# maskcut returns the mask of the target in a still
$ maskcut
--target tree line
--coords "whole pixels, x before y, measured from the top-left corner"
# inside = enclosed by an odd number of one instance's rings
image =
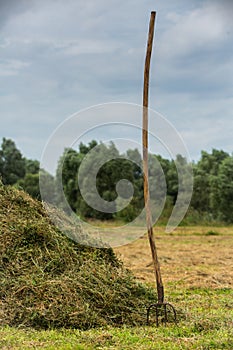
[[[62,178],[63,191],[70,206],[82,218],[106,220],[119,219],[127,222],[133,220],[141,211],[144,206],[143,193],[143,176],[141,155],[137,149],[129,149],[124,154],[120,153],[113,142],[107,145],[93,141],[86,145],[80,143],[78,151],[70,148],[64,150],[63,154],[59,159],[55,177],[43,170],[40,176],[45,176],[48,192],[55,193],[58,207],[60,203],[59,179]],[[165,220],[169,217],[178,195],[178,179],[176,163],[180,166],[192,167],[194,178],[194,188],[190,207],[185,220],[192,223],[217,221],[227,223],[233,223],[233,155],[221,150],[213,149],[211,153],[202,150],[200,160],[187,165],[187,160],[180,155],[174,160],[166,159],[159,155],[149,154],[149,178],[151,198],[160,201],[166,189],[166,202],[161,218]],[[40,166],[38,161],[25,158],[12,140],[3,138],[0,150],[0,175],[2,182],[6,185],[12,185],[23,189],[36,199],[41,200],[39,185],[39,176]],[[96,187],[101,198],[111,203],[112,207],[111,212],[99,211],[85,201],[81,195],[78,177],[79,170],[82,162],[82,172],[90,175],[94,165],[98,165],[102,159],[111,159],[100,167],[96,177]],[[117,183],[123,179],[128,180],[133,188],[133,196],[131,201],[124,209],[117,211],[118,202]],[[89,195],[89,203],[94,203],[95,199],[94,194],[90,191],[92,176],[83,176],[81,185],[83,190]],[[128,196],[127,182],[121,197]]]

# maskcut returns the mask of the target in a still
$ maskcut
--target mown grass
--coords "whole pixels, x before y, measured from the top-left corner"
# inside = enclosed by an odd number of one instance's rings
[[[28,328],[24,329],[8,327],[0,328],[0,348],[5,349],[46,349],[51,350],[55,349],[59,350],[78,349],[153,349],[170,350],[183,349],[224,349],[233,350],[233,293],[232,289],[225,288],[221,289],[199,288],[200,289],[192,288],[186,289],[183,287],[169,283],[167,292],[169,299],[182,315],[178,324],[169,324],[166,326],[162,325],[158,328],[153,324],[149,326],[133,327],[122,326],[118,328],[109,326],[84,331],[69,329],[38,331]]]
[[[62,328],[88,329],[98,326],[126,324],[131,325],[142,325],[144,321],[144,316],[143,312],[144,304],[156,299],[155,291],[136,281],[131,272],[126,269],[111,248],[100,249],[89,246],[81,245],[60,232],[53,224],[41,203],[34,200],[25,193],[12,188],[0,185],[0,286],[0,321],[1,325],[32,327],[39,329]],[[84,238],[88,243],[89,235],[78,225],[68,234]]]
[[[232,229],[209,227],[181,228],[172,235],[166,235],[156,228],[156,232],[167,300],[175,306],[178,312],[178,323],[156,328],[154,324],[146,327],[146,307],[155,297],[150,276],[150,257],[145,238],[137,241],[135,245],[129,245],[124,248],[130,261],[138,262],[135,271],[138,278],[145,277],[148,269],[147,286],[138,283],[130,272],[126,270],[110,248],[103,251],[77,245],[59,233],[50,222],[40,203],[34,201],[24,193],[2,187],[0,192],[1,202],[0,219],[1,247],[0,284],[0,349],[113,349],[228,349],[233,350],[233,293],[229,258],[231,254],[229,248],[232,242]]]

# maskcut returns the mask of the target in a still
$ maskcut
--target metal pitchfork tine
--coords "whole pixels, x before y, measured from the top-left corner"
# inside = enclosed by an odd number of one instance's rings
[[[166,308],[170,308],[172,311],[173,315],[173,319],[176,324],[177,322],[177,317],[175,308],[170,303],[166,303],[166,302],[161,303],[157,302],[159,303],[151,304],[147,309],[147,324],[148,326],[150,322],[149,318],[150,316],[150,312],[152,308],[155,308],[156,312],[156,325],[158,328],[159,324],[159,309],[162,309],[163,307],[164,313],[164,318],[162,319],[162,323],[163,321],[165,326],[166,326],[166,323],[169,322],[168,318],[168,313],[167,315],[168,309]]]
[[[149,85],[149,81],[150,63],[152,50],[154,31],[156,12],[152,11],[150,19],[149,30],[145,63],[144,74],[143,101],[143,129],[142,133],[143,149],[143,159],[144,181],[144,197],[146,212],[146,218],[148,235],[151,251],[154,269],[156,280],[157,291],[158,297],[158,302],[150,305],[147,309],[147,324],[149,324],[150,310],[155,307],[156,313],[156,325],[159,326],[159,310],[161,311],[163,308],[164,315],[163,319],[165,325],[168,321],[168,308],[172,311],[174,320],[176,323],[176,310],[171,304],[164,302],[164,290],[160,268],[155,241],[152,224],[152,220],[150,206],[149,188],[148,175],[148,105]]]

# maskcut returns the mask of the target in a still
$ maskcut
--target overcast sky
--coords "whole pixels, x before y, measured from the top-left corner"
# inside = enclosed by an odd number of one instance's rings
[[[0,137],[12,138],[26,157],[40,159],[42,151],[49,136],[58,125],[70,115],[82,109],[99,103],[118,102],[142,103],[142,91],[144,62],[150,10],[157,10],[155,38],[151,70],[150,107],[160,112],[176,127],[185,141],[193,160],[199,159],[201,149],[209,151],[213,148],[223,149],[232,153],[233,112],[233,1],[221,0],[153,0],[0,0],[0,80],[0,106],[1,126]]]

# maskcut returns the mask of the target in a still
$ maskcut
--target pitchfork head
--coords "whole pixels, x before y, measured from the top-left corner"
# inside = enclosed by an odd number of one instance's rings
[[[177,319],[176,311],[174,307],[169,303],[163,302],[157,302],[159,303],[151,304],[147,309],[147,325],[149,325],[150,321],[150,313],[152,309],[155,309],[156,326],[158,327],[160,322],[164,324],[165,326],[167,323],[168,322],[172,322],[176,323]]]

